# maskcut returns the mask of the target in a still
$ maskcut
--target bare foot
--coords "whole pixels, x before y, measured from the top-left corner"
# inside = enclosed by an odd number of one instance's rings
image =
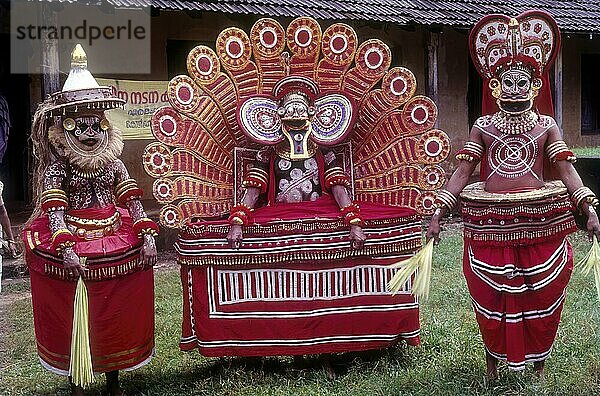
[[[544,370],[545,362],[543,359],[542,361],[534,362],[534,371],[538,379],[543,382],[544,378]]]
[[[114,371],[105,373],[107,382],[106,384],[107,390],[110,396],[125,396],[125,391],[121,388],[119,384],[118,371]]]
[[[486,372],[487,378],[491,380],[495,380],[498,379],[498,373],[497,369],[498,361],[499,360],[494,357],[486,350]]]
[[[69,377],[69,382],[71,390],[71,395],[74,396],[84,396],[84,391],[82,387],[74,385],[71,379],[71,377]]]
[[[329,354],[321,354],[320,357],[321,362],[323,370],[324,370],[328,378],[331,380],[335,379],[336,375],[331,364],[331,355]]]

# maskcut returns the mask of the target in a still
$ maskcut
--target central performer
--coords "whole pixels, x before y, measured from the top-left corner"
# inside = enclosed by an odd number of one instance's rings
[[[165,226],[181,230],[176,245],[182,278],[184,302],[183,334],[180,345],[183,350],[197,348],[206,356],[254,356],[314,354],[383,348],[403,340],[413,345],[419,344],[419,310],[409,280],[395,296],[386,287],[396,270],[389,266],[413,255],[421,246],[421,214],[432,213],[436,190],[445,183],[444,170],[437,165],[447,157],[450,150],[447,134],[434,128],[438,109],[428,97],[416,96],[416,77],[405,67],[391,67],[391,51],[381,40],[367,40],[359,46],[355,30],[337,22],[323,31],[313,18],[297,18],[285,29],[273,19],[261,19],[254,24],[249,35],[237,28],[225,29],[216,40],[216,51],[202,45],[192,49],[187,60],[189,75],[172,78],[168,90],[170,105],[155,112],[152,125],[155,141],[144,152],[144,169],[156,179],[152,192],[162,205],[161,220]]]

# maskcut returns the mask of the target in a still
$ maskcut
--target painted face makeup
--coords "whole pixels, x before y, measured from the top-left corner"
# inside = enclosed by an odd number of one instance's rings
[[[63,120],[63,127],[65,131],[67,142],[72,149],[79,153],[86,154],[96,154],[104,148],[108,141],[107,132],[109,128],[109,124],[107,120],[96,114],[89,114],[73,118],[67,118]]]
[[[506,113],[511,114],[520,114],[530,110],[533,105],[533,100],[537,94],[537,90],[534,89],[534,85],[531,76],[527,71],[520,69],[510,69],[500,74],[500,94],[497,99],[499,108]]]
[[[299,93],[288,93],[281,101],[280,107],[278,109],[278,114],[282,122],[282,127],[283,133],[286,137],[290,148],[290,158],[295,159],[304,159],[310,157],[308,140],[311,132],[310,122],[315,113],[315,108],[311,106],[307,97]]]

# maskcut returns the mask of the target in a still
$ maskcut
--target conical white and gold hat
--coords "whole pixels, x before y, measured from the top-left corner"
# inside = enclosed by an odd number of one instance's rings
[[[108,110],[124,106],[125,101],[115,96],[111,88],[104,86],[100,86],[87,68],[87,56],[81,45],[77,44],[71,54],[71,69],[66,81],[61,91],[53,94],[47,99],[50,103],[49,110],[54,113],[59,109],[62,113],[79,111],[84,109],[93,110]]]

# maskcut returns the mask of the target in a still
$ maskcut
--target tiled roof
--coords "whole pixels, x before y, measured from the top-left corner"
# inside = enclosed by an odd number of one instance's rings
[[[600,33],[600,0],[424,0],[107,0],[113,4],[119,6],[135,6],[150,2],[157,9],[210,11],[240,14],[248,14],[265,16],[295,17],[308,15],[318,19],[331,20],[363,20],[385,22],[401,25],[427,25],[460,27],[469,28],[484,15],[498,13],[514,16],[527,9],[540,9],[552,13],[562,30],[568,32],[593,32]]]

